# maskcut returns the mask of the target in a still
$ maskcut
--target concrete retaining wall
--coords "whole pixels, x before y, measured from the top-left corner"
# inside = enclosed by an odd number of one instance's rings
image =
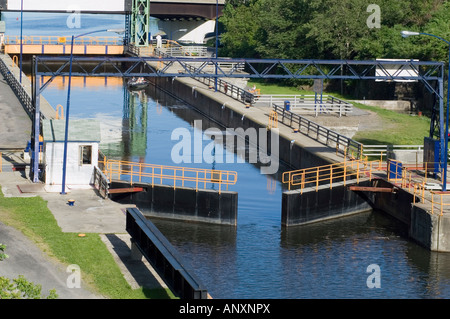
[[[171,186],[159,185],[139,184],[134,182],[133,187],[140,187],[144,188],[144,192],[120,194],[110,194],[111,199],[123,203],[131,203],[136,205],[142,212],[145,216],[173,219],[212,223],[237,226],[237,219],[238,195],[236,192],[224,191],[220,192],[213,190],[196,190],[192,188],[178,187],[175,189]],[[126,188],[131,186],[128,183],[122,182],[112,182],[110,188]]]
[[[266,129],[267,122],[261,123],[245,114],[246,107],[242,104],[242,111],[238,111],[229,107],[220,100],[220,96],[216,97],[210,94],[205,94],[195,86],[193,87],[178,79],[164,78],[148,78],[155,86],[164,91],[181,99],[188,104],[196,108],[199,112],[223,126],[227,128],[241,128],[245,130],[253,126],[258,132],[260,128]],[[313,152],[306,150],[296,143],[292,143],[289,139],[280,134],[279,147],[279,159],[283,162],[289,165],[294,169],[327,165],[332,161],[321,157]]]
[[[397,187],[395,193],[377,193],[374,199],[374,204],[376,209],[383,211],[389,214],[397,219],[407,225],[411,225],[411,213],[412,205],[414,201],[414,196],[407,191]],[[378,187],[394,187],[391,183],[381,179],[373,181],[373,186]]]
[[[366,195],[349,190],[348,186],[356,183],[346,183],[345,187],[343,183],[335,183],[331,190],[329,185],[320,186],[318,190],[311,188],[304,189],[302,193],[298,190],[284,192],[282,196],[282,226],[290,226],[301,225],[349,215],[368,211],[372,209],[371,204],[371,198],[367,198]],[[359,182],[359,186],[370,186],[370,180]]]
[[[432,251],[445,252],[450,252],[450,218],[446,215],[441,216],[438,214],[431,215],[425,208],[414,205],[412,208],[411,216],[410,237],[426,248]]]

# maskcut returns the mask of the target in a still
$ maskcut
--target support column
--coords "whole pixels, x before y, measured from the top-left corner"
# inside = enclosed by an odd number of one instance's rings
[[[149,40],[150,36],[149,32],[150,8],[150,0],[133,0],[133,3],[131,17],[131,37],[130,42],[138,47],[142,46],[145,47],[149,46]]]

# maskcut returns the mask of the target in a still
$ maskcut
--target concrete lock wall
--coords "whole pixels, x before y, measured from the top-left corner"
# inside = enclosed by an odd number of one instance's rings
[[[150,78],[149,80],[157,87],[162,90],[181,99],[186,103],[196,108],[199,112],[223,126],[227,128],[241,128],[245,130],[252,127],[256,129],[258,133],[260,128],[266,129],[267,123],[259,123],[249,117],[245,116],[245,108],[242,104],[242,111],[237,111],[223,104],[220,98],[215,99],[213,95],[202,94],[203,91],[182,82],[177,79],[165,78]],[[292,144],[291,140],[280,135],[279,144],[279,160],[287,164],[296,169],[326,165],[330,164],[330,161],[321,157],[314,153],[307,150],[296,144]],[[270,135],[266,141],[270,141]],[[269,148],[271,143],[268,143]]]
[[[432,251],[443,252],[450,252],[450,238],[448,235],[448,231],[450,228],[450,218],[445,215],[441,216],[438,214],[430,214],[427,210],[416,205],[413,205],[411,213],[411,222],[409,236],[426,248]]]
[[[174,188],[171,186],[133,183],[132,187],[141,187],[145,190],[141,192],[120,194],[110,194],[111,199],[125,204],[130,203],[135,204],[142,212],[145,216],[172,219],[186,220],[236,226],[237,220],[238,195],[236,192],[224,191],[219,192],[214,190],[197,190],[193,188],[180,187]],[[127,182],[112,182],[110,189],[131,187]]]
[[[331,189],[328,185],[319,186],[317,192],[314,187],[305,189],[301,192],[300,190],[287,191],[282,194],[282,226],[293,226],[306,224],[368,211],[372,209],[371,204],[366,195],[352,191],[347,187],[353,183],[342,184],[337,182]],[[360,181],[359,186],[370,186],[370,181]]]

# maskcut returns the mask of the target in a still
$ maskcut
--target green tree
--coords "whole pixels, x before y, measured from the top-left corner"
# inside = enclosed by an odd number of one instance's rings
[[[306,37],[308,31],[307,24],[310,20],[313,12],[313,8],[310,0],[286,0],[282,1],[276,0],[260,0],[260,7],[265,9],[260,11],[257,17],[259,20],[259,28],[256,35],[257,43],[257,51],[263,58],[301,59],[315,57],[317,52],[317,47],[316,43],[309,41]]]
[[[220,19],[224,26],[225,31],[221,39],[222,48],[220,53],[222,56],[241,57],[253,57],[257,56],[257,50],[256,52],[257,42],[255,36],[258,29],[258,19],[255,19],[259,11],[259,5],[257,0],[249,1],[241,1],[236,0],[232,1],[227,1],[223,11],[223,15]]]

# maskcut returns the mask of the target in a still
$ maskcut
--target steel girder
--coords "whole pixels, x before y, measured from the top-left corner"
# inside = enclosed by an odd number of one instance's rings
[[[137,47],[144,46],[144,47],[149,46],[150,36],[149,32],[150,18],[150,0],[133,0],[132,4],[131,21],[131,31],[130,42],[137,46]]]

